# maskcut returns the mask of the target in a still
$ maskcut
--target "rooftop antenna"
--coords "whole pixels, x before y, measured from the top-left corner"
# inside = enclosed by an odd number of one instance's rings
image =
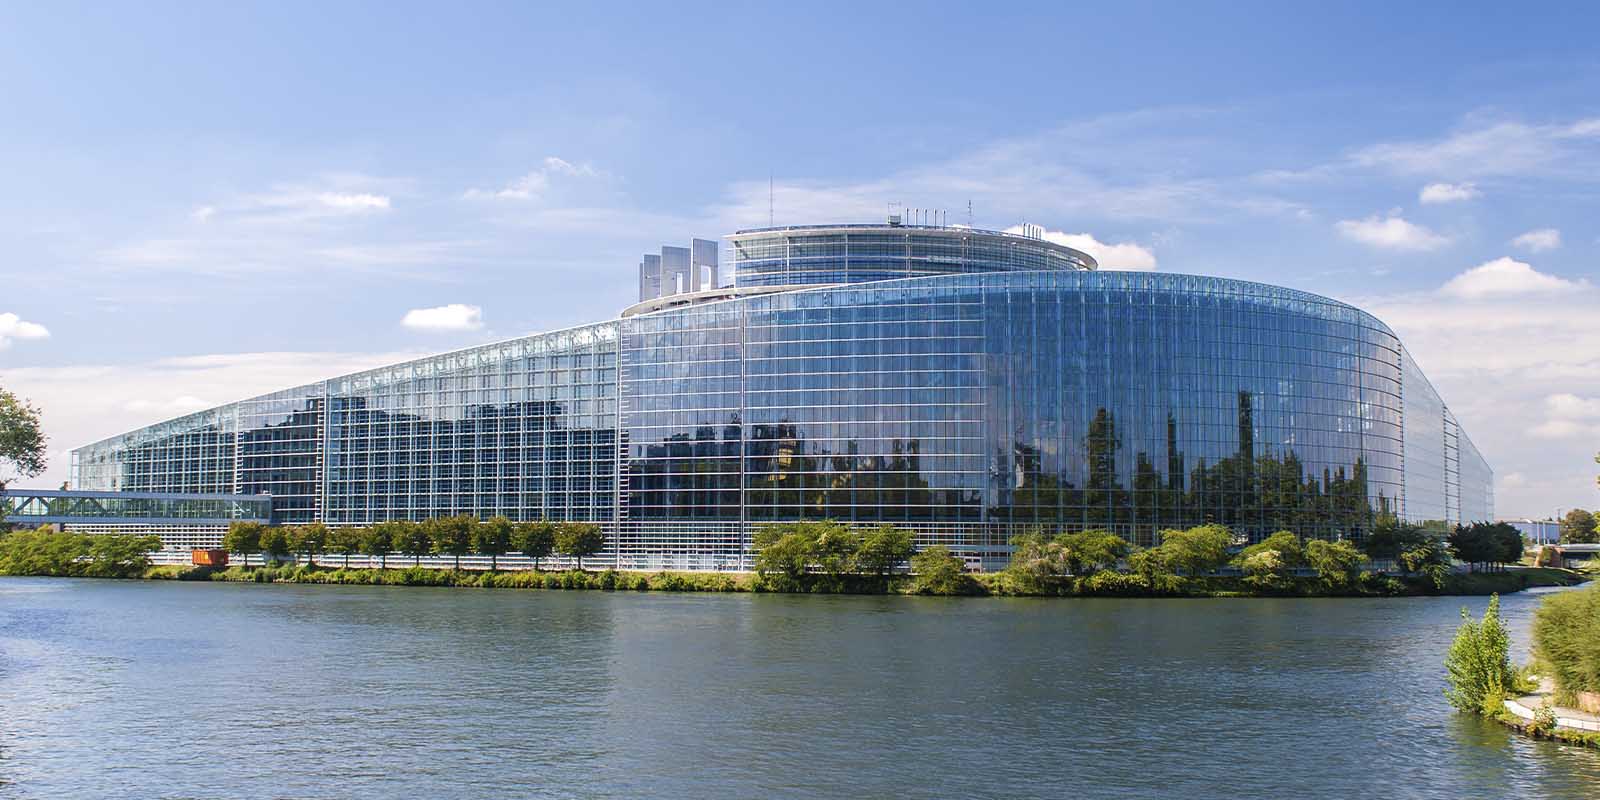
[[[774,184],[773,173],[769,169],[769,227],[775,227]]]
[[[970,198],[967,204],[968,218],[968,228],[974,227],[973,216],[973,206],[972,201]]]

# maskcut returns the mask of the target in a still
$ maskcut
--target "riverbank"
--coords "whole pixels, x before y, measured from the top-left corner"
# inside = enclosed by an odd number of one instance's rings
[[[960,581],[933,590],[912,576],[812,575],[798,581],[783,576],[746,573],[583,571],[486,571],[425,568],[350,569],[322,566],[285,566],[269,567],[232,567],[220,570],[201,567],[161,566],[148,568],[139,577],[150,580],[169,580],[304,584],[574,590],[863,594],[926,594],[1016,597],[1374,597],[1506,594],[1533,587],[1574,585],[1587,579],[1576,572],[1550,568],[1512,568],[1503,572],[1450,575],[1442,588],[1425,579],[1369,574],[1346,586],[1332,587],[1313,577],[1297,577],[1271,588],[1256,587],[1240,576],[1164,577],[1155,585],[1140,575],[1106,571],[1082,577],[1060,577],[1044,583],[1024,583],[1005,572],[962,575]]]
[[[1553,694],[1546,685],[1540,692],[1504,700],[1504,710],[1496,716],[1497,720],[1529,736],[1600,748],[1600,716],[1576,709],[1553,704]]]

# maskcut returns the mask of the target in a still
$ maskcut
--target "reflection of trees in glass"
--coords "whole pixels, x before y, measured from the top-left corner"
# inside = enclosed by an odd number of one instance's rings
[[[1185,476],[1175,415],[1168,414],[1166,429],[1167,461],[1164,476],[1148,452],[1135,452],[1130,485],[1123,485],[1117,473],[1116,453],[1122,446],[1113,412],[1104,407],[1097,409],[1082,440],[1086,480],[1081,488],[1060,476],[1038,471],[1038,459],[1024,460],[1023,454],[1037,453],[1037,448],[1020,441],[1012,443],[1017,479],[990,516],[999,521],[1064,524],[1073,527],[1114,529],[1142,544],[1152,543],[1157,529],[1219,523],[1257,538],[1278,530],[1292,530],[1303,536],[1321,538],[1361,538],[1370,528],[1375,510],[1368,488],[1367,464],[1361,456],[1349,467],[1325,468],[1320,476],[1306,467],[1297,451],[1257,453],[1253,400],[1248,392],[1238,393],[1236,451],[1212,463],[1200,457]],[[1387,509],[1389,500],[1380,494],[1376,506]]]
[[[747,511],[755,519],[830,519],[864,521],[948,518],[942,513],[956,505],[956,491],[933,489],[922,474],[921,442],[917,439],[891,439],[885,453],[864,453],[858,440],[848,440],[840,453],[809,442],[798,424],[754,425],[748,446]],[[940,499],[948,503],[943,509],[934,507]]]

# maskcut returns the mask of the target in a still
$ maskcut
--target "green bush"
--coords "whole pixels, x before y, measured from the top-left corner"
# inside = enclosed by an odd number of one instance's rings
[[[978,585],[964,572],[964,563],[945,546],[935,545],[912,556],[910,562],[914,576],[911,586],[912,591],[919,594],[940,595],[946,596],[974,594]]]
[[[1571,703],[1576,692],[1600,692],[1600,584],[1578,590],[1546,595],[1536,612],[1533,628],[1533,651],[1540,664],[1554,681],[1558,698],[1564,703]]]
[[[1461,612],[1462,622],[1446,657],[1448,686],[1446,695],[1452,705],[1460,710],[1489,715],[1497,715],[1503,701],[1518,683],[1509,656],[1509,636],[1499,615],[1499,596],[1493,594],[1481,621],[1473,621],[1465,607]]]
[[[1151,587],[1148,581],[1140,575],[1109,570],[1103,570],[1094,573],[1078,581],[1076,588],[1078,593],[1087,596],[1143,596],[1151,593]]]

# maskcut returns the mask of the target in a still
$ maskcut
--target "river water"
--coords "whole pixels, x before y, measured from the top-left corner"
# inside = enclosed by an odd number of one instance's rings
[[[1481,614],[1483,598],[1290,600],[933,599],[292,586],[0,578],[0,797],[1003,797],[1600,798],[1600,752],[1523,739],[1491,723],[1451,713],[1442,697],[1441,661],[1462,604]],[[1521,648],[1537,594],[1505,597],[1504,610]]]

